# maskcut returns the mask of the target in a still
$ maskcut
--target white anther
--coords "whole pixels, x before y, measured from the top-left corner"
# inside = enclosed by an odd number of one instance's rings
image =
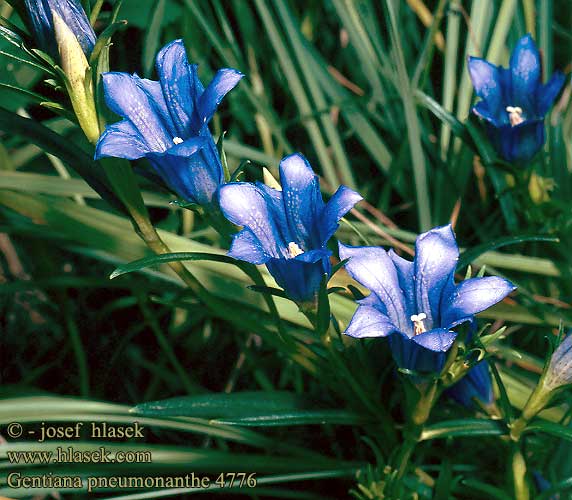
[[[426,330],[425,326],[423,322],[427,317],[428,316],[424,313],[418,313],[420,314],[413,315],[409,318],[414,324],[414,335],[417,335],[421,333],[424,333]]]
[[[288,253],[290,258],[295,258],[295,257],[304,253],[302,249],[298,246],[298,244],[294,242],[290,242],[288,245]]]
[[[180,144],[184,142],[182,138],[178,137],[174,137],[173,139],[173,143],[176,145]]]
[[[526,120],[522,117],[523,112],[522,108],[518,107],[508,106],[507,105],[506,110],[509,115],[509,119],[511,126],[515,126],[520,124],[524,122]]]

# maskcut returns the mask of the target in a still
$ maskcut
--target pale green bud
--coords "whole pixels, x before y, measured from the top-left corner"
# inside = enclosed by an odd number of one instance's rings
[[[55,35],[61,60],[61,66],[66,78],[66,85],[75,114],[82,129],[90,142],[95,143],[99,139],[100,133],[95,104],[92,79],[90,67],[83,50],[74,34],[65,22],[56,12],[52,11]]]

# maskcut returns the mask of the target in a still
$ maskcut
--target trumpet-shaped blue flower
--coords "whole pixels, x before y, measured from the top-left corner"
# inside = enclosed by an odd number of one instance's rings
[[[59,16],[65,23],[76,37],[86,56],[89,56],[96,42],[96,35],[79,0],[24,0],[29,14],[37,45],[45,52],[49,54],[57,60],[58,56],[58,50],[54,28],[54,15]]]
[[[440,370],[445,360],[445,354],[452,345],[457,335],[452,329],[461,323],[474,321],[474,315],[499,302],[516,288],[508,281],[498,277],[484,277],[465,280],[457,285],[453,281],[459,252],[451,225],[431,229],[417,238],[415,258],[413,262],[403,259],[391,250],[387,252],[382,247],[351,247],[340,244],[340,258],[349,260],[345,267],[353,278],[371,291],[370,295],[361,300],[345,334],[356,338],[389,336],[390,345],[394,359],[401,368],[423,372],[434,372]]]
[[[541,84],[541,64],[538,50],[530,34],[519,39],[511,55],[509,68],[498,67],[483,59],[475,57],[469,57],[468,67],[476,94],[482,99],[473,109],[474,113],[484,119],[492,142],[499,154],[507,161],[521,161],[530,159],[545,143],[544,117],[564,84],[565,76],[557,71],[546,84]]]
[[[468,408],[473,408],[475,405],[475,399],[485,405],[491,405],[494,401],[494,396],[492,383],[492,379],[487,360],[482,360],[469,370],[469,371],[463,378],[447,391],[456,401]]]
[[[244,228],[234,236],[229,256],[255,264],[265,264],[271,274],[291,299],[297,302],[313,302],[319,290],[322,276],[331,272],[330,258],[331,252],[325,245],[337,229],[339,220],[362,198],[359,194],[344,186],[339,188],[328,203],[324,203],[320,192],[319,181],[306,159],[300,154],[293,154],[283,159],[280,164],[281,191],[262,184],[240,183],[227,184],[220,189],[220,208],[229,221]]]
[[[197,65],[189,65],[182,40],[175,40],[164,47],[157,56],[156,65],[159,81],[144,79],[134,74],[112,72],[103,74],[104,91],[107,104],[113,112],[123,117],[123,121],[107,126],[96,147],[95,159],[110,156],[131,159],[146,157],[170,189],[189,202],[209,206],[213,201],[213,197],[224,180],[222,164],[213,138],[208,128],[208,124],[225,95],[237,85],[243,74],[234,69],[220,69],[205,89],[198,78]]]

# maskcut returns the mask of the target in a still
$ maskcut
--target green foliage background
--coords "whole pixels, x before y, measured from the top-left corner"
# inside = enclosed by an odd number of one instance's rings
[[[356,342],[345,339],[333,365],[305,319],[289,301],[275,299],[291,342],[279,336],[262,296],[246,288],[252,280],[235,266],[209,261],[184,262],[224,306],[213,312],[187,290],[165,265],[108,280],[116,266],[151,255],[126,217],[99,197],[78,173],[109,183],[80,130],[66,115],[66,94],[43,83],[47,75],[26,61],[20,48],[0,40],[0,392],[0,426],[12,422],[134,421],[133,406],[186,394],[197,397],[167,408],[139,407],[136,419],[152,428],[145,442],[116,442],[117,449],[152,449],[152,464],[50,468],[51,472],[88,475],[130,473],[148,474],[258,472],[257,492],[240,489],[231,493],[256,498],[347,498],[359,475],[363,498],[375,498],[382,468],[397,441],[396,429],[404,420],[403,396],[384,341]],[[513,408],[522,408],[541,371],[550,337],[571,323],[572,119],[569,82],[547,119],[547,146],[529,170],[507,169],[491,150],[477,120],[468,117],[474,98],[466,66],[467,55],[480,55],[505,66],[512,46],[526,32],[534,34],[543,55],[544,75],[570,69],[572,12],[568,0],[310,1],[286,0],[124,0],[118,15],[129,23],[112,37],[110,68],[154,77],[153,60],[161,45],[181,37],[204,82],[220,67],[236,67],[247,76],[228,97],[212,124],[215,137],[226,131],[224,146],[231,172],[246,158],[245,177],[260,180],[263,165],[276,175],[280,157],[300,150],[321,175],[328,194],[343,183],[359,191],[367,201],[336,234],[342,242],[393,246],[408,254],[418,233],[453,219],[465,263],[511,279],[519,288],[519,294],[481,315],[497,328],[508,325],[504,336],[489,345]],[[509,498],[500,425],[444,399],[436,410],[413,460],[418,469],[408,477],[408,487],[422,498]],[[226,243],[190,212],[169,203],[174,199],[140,174],[139,182],[153,222],[172,251],[225,254]],[[529,465],[564,491],[572,485],[567,395],[560,406],[546,413],[527,439]],[[356,307],[349,293],[331,294],[332,309],[343,329]],[[26,443],[10,441],[0,447],[0,480],[5,485],[8,449],[29,449]],[[100,498],[159,498],[159,493],[110,491]],[[0,15],[22,27],[15,10],[0,1]],[[95,30],[100,33],[110,20],[111,7],[106,1]],[[0,486],[0,496],[29,497],[29,493]],[[41,129],[13,116],[15,111],[42,124]],[[344,287],[350,279],[340,271],[333,283]],[[67,492],[63,498],[85,498],[85,492]],[[62,443],[50,442],[32,449],[53,449]],[[87,440],[76,445],[89,449],[99,445]],[[147,165],[138,161],[136,171],[144,174]]]

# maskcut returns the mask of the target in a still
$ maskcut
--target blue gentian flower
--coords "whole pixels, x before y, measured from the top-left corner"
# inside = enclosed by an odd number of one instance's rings
[[[112,156],[129,159],[147,158],[170,189],[188,202],[206,206],[214,202],[213,197],[224,180],[223,167],[213,138],[208,128],[208,124],[225,95],[237,85],[243,74],[234,69],[220,69],[205,90],[198,77],[196,65],[189,65],[182,40],[175,40],[164,47],[157,56],[156,65],[159,81],[144,79],[134,74],[112,72],[103,74],[104,91],[107,104],[113,112],[123,117],[123,121],[107,126],[96,147],[95,159]]]
[[[546,84],[541,84],[541,64],[538,50],[530,34],[519,39],[511,55],[509,69],[499,67],[481,58],[470,57],[468,63],[469,72],[477,95],[483,99],[472,109],[474,113],[484,119],[492,142],[499,154],[506,160],[511,162],[528,160],[541,149],[545,141],[544,118],[564,84],[565,76],[557,71]]]
[[[49,54],[57,60],[58,58],[58,49],[54,29],[53,15],[57,15],[62,19],[76,37],[86,56],[89,56],[96,42],[96,35],[79,0],[25,0],[26,5],[34,32],[35,39],[39,47],[45,52]]]
[[[340,258],[349,260],[345,268],[353,278],[371,291],[370,295],[361,300],[345,334],[356,338],[388,336],[393,356],[399,367],[420,372],[436,372],[442,368],[446,353],[452,345],[457,335],[452,329],[461,323],[474,321],[474,315],[490,307],[500,301],[516,288],[508,281],[498,277],[485,277],[468,279],[456,285],[453,280],[459,252],[451,225],[431,229],[417,238],[415,258],[413,262],[403,259],[391,250],[387,252],[382,247],[351,247],[340,244]]]
[[[476,399],[485,406],[491,405],[494,401],[494,395],[492,383],[492,379],[487,360],[482,360],[469,370],[469,372],[447,391],[449,395],[462,405],[468,408],[474,408]]]
[[[229,255],[237,259],[256,264],[266,264],[270,273],[291,299],[299,303],[314,302],[320,287],[322,276],[331,272],[330,258],[331,252],[325,245],[337,229],[339,220],[363,197],[345,186],[340,187],[326,205],[323,201],[320,191],[318,178],[305,158],[300,153],[284,157],[280,164],[281,191],[259,183],[231,183],[220,188],[220,208],[229,221],[244,228],[234,236]]]

